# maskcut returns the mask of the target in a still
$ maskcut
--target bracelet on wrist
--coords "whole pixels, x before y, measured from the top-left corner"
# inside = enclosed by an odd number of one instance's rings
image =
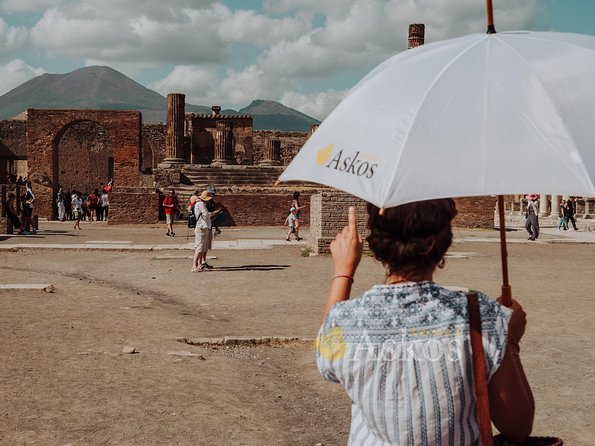
[[[333,277],[333,280],[340,278],[345,278],[349,280],[352,284],[354,282],[354,278],[352,276],[348,275],[337,275]]]

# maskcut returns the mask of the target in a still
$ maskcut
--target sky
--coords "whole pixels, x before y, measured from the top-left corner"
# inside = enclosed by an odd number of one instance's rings
[[[67,73],[82,67],[96,65],[110,66],[145,86],[165,95],[169,93],[185,93],[187,103],[236,109],[247,106],[255,99],[275,100],[316,118],[323,119],[365,74],[385,59],[406,49],[409,23],[425,23],[427,43],[477,32],[486,32],[485,0],[0,0],[0,95],[43,73]],[[595,35],[595,0],[493,0],[495,26],[498,31],[527,30],[574,32]]]

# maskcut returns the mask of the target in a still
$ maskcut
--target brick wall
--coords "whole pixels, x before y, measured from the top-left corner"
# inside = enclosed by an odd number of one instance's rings
[[[328,253],[330,244],[337,234],[348,223],[348,206],[355,206],[358,220],[358,230],[363,237],[367,232],[367,220],[366,203],[362,200],[346,193],[335,191],[317,193],[311,197],[311,218],[309,248],[316,253]],[[453,226],[479,228],[494,228],[494,219],[495,197],[487,197],[468,197],[455,199],[458,214],[453,222]]]
[[[60,168],[57,145],[61,138],[70,127],[82,121],[91,121],[102,127],[107,133],[114,146],[114,180],[116,185],[122,187],[137,187],[140,183],[140,177],[141,117],[140,112],[135,111],[93,110],[48,110],[28,109],[27,141],[29,177],[35,184],[37,206],[36,211],[40,217],[55,218],[54,196],[59,182]]]
[[[12,162],[15,175],[26,176],[26,157],[27,153],[26,144],[26,122],[20,121],[0,121],[0,183],[8,181],[8,175],[10,171],[10,167],[9,163]]]
[[[291,194],[283,193],[270,193],[264,194],[256,192],[254,193],[238,193],[222,195],[216,198],[218,202],[225,206],[232,220],[227,222],[237,225],[258,226],[281,226],[284,222],[289,212],[292,199]],[[309,224],[310,220],[309,206],[303,209],[300,216],[304,224]],[[309,205],[310,201],[310,195],[300,195],[300,205]]]
[[[110,195],[110,210],[108,224],[114,224],[157,223],[159,220],[159,209],[160,207],[159,196],[154,189],[140,188],[130,188],[116,187],[114,191]]]
[[[110,166],[109,159],[114,157],[114,146],[106,130],[92,121],[82,121],[69,126],[58,141],[58,175],[57,182],[66,190],[75,190],[88,193],[107,184],[113,175],[113,166]]]

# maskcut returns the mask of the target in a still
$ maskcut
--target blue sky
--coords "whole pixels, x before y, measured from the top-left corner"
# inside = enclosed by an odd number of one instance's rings
[[[186,94],[188,103],[204,105],[220,104],[224,107],[238,109],[248,105],[254,99],[269,99],[278,101],[320,119],[324,118],[362,76],[380,62],[406,47],[408,23],[426,23],[426,43],[485,30],[485,0],[0,0],[0,96],[28,80],[43,73],[65,73],[89,65],[111,66],[159,93],[180,92]],[[496,26],[499,31],[522,29],[573,32],[595,35],[595,0],[493,0]]]

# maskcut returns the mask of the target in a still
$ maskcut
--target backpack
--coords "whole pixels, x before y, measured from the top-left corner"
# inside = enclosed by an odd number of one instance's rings
[[[195,214],[194,211],[194,205],[193,205],[191,206],[190,207],[188,217],[188,227],[191,228],[195,228],[197,223],[197,219]]]

